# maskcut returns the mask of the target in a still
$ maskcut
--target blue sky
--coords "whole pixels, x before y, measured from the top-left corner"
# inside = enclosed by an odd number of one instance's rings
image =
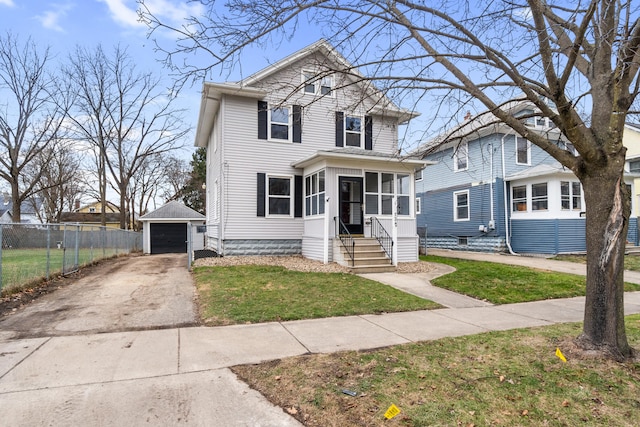
[[[17,36],[23,41],[30,37],[41,47],[49,46],[56,59],[62,61],[78,45],[90,48],[100,44],[108,51],[117,44],[125,45],[141,71],[151,70],[155,73],[166,76],[167,72],[158,61],[158,54],[153,51],[154,43],[147,38],[147,27],[138,21],[136,0],[0,0],[0,28],[3,33],[8,31]],[[197,2],[189,2],[182,0],[147,0],[146,4],[162,19],[175,24],[190,14],[201,14],[204,8]],[[187,121],[195,128],[199,106],[201,86],[185,87],[179,97],[179,107],[188,109]],[[263,55],[252,53],[243,57],[242,70],[245,76],[267,66],[269,62],[266,51]],[[277,60],[315,41],[315,39],[301,40],[297,38],[295,45],[282,45]],[[213,76],[212,80],[219,81],[240,79],[241,75],[237,72],[230,75]],[[193,139],[187,141],[188,152],[193,152]],[[159,34],[167,39],[163,42],[171,42],[171,34]]]

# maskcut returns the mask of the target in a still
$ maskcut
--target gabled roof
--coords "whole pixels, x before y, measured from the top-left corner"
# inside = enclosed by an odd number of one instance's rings
[[[212,129],[215,115],[219,108],[221,95],[232,95],[252,98],[260,100],[266,98],[268,92],[255,86],[260,82],[294,63],[317,53],[324,55],[331,62],[336,65],[338,70],[347,70],[350,75],[354,76],[359,80],[366,82],[366,78],[329,43],[322,39],[282,59],[238,82],[213,83],[208,81],[204,83],[195,140],[195,147],[205,147]],[[420,115],[419,113],[398,107],[383,93],[368,82],[365,88],[367,95],[373,100],[375,105],[369,114],[382,114],[392,117],[396,117],[402,121],[407,121]]]
[[[164,219],[169,220],[183,219],[188,220],[203,220],[207,217],[177,201],[171,201],[161,207],[139,218],[139,221]]]
[[[417,154],[427,152],[438,152],[456,146],[461,142],[475,140],[485,136],[496,134],[514,134],[514,130],[503,122],[488,110],[480,114],[465,121],[422,144],[411,153]],[[520,101],[511,101],[503,105],[503,109],[515,117],[521,116],[526,110],[540,111],[532,102],[519,100]],[[561,136],[560,130],[555,129],[550,129],[540,130],[535,128],[531,128],[531,132],[543,132],[548,135]]]

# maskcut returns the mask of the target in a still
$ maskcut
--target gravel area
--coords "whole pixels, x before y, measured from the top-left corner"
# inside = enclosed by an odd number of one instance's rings
[[[305,258],[301,256],[228,256],[219,258],[202,258],[195,261],[194,266],[223,266],[246,265],[266,265],[281,266],[291,270],[306,272],[332,272],[345,273],[349,272],[348,268],[335,263],[323,264],[322,262]],[[413,262],[411,263],[399,263],[397,270],[398,273],[421,273],[433,271],[434,267],[431,263],[425,262]]]

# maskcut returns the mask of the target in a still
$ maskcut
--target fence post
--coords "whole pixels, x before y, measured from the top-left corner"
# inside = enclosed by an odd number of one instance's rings
[[[192,255],[192,226],[191,222],[187,222],[187,241],[188,263],[188,271],[191,271]]]
[[[3,241],[3,228],[1,223],[0,226],[0,296],[1,294],[3,282],[2,284],[2,261],[3,253],[2,255]]]
[[[75,244],[74,269],[78,269],[79,267],[79,250],[80,230],[80,223],[76,224],[76,235]]]
[[[50,263],[51,233],[51,227],[50,225],[46,225],[47,229],[47,252],[46,273],[46,280],[48,281],[50,278]]]

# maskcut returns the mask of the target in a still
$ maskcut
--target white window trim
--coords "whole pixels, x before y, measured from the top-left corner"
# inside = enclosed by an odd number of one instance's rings
[[[459,143],[458,147],[454,148],[453,160],[454,164],[454,172],[464,171],[468,170],[469,166],[468,144],[467,141]],[[465,168],[460,168],[459,166],[460,154],[462,150],[462,147],[464,147],[465,161]]]
[[[584,205],[583,198],[583,189],[580,182],[575,180],[560,180],[560,210],[566,212],[575,211],[579,212],[583,210]],[[568,195],[562,195],[562,183],[564,182],[568,183],[569,193]],[[577,196],[574,194],[573,188],[573,184],[577,184],[576,183],[580,185],[580,194]],[[568,209],[563,208],[562,205],[563,197],[568,197],[569,205]],[[573,208],[573,202],[576,197],[579,199],[580,204],[579,208]]]
[[[319,96],[335,98],[335,79],[333,74],[325,75],[318,75],[321,73],[306,69],[301,70],[301,82],[302,86],[301,90],[303,95],[314,96]],[[322,94],[322,84],[325,79],[330,79],[330,92],[327,94]],[[314,92],[307,92],[306,89],[307,82],[308,80],[305,75],[312,75],[311,83],[314,87]]]
[[[327,188],[327,173],[325,169],[322,169],[304,176],[303,183],[304,207],[303,205],[304,217],[307,218],[320,218],[325,216],[327,212],[327,204],[326,200]],[[313,212],[313,197],[314,195],[318,196],[318,200],[319,204],[321,194],[324,201],[324,213],[308,213],[306,208],[307,204],[307,199],[311,199],[312,210]],[[317,176],[318,182],[318,191],[314,193],[307,194],[306,183],[307,178],[312,180],[313,176]],[[319,191],[319,181],[321,172],[324,172],[324,183],[325,187],[323,191]]]
[[[512,214],[520,214],[527,213],[531,211],[530,198],[530,184],[521,184],[519,185],[512,185],[510,189],[511,197],[510,204],[511,202],[511,210]],[[525,187],[525,195],[524,200],[526,205],[526,209],[521,211],[514,209],[514,190],[519,187]]]
[[[516,135],[515,142],[515,161],[517,165],[531,165],[531,142],[525,138],[520,137]],[[525,139],[525,140],[527,144],[527,158],[526,163],[519,162],[518,155],[518,140],[521,139]]]
[[[453,192],[453,206],[454,222],[470,221],[470,201],[469,190],[463,190],[459,191]],[[457,196],[460,194],[466,194],[467,198],[467,218],[458,218],[458,209]]]
[[[292,106],[285,105],[281,106],[275,106],[269,105],[268,108],[267,125],[268,139],[269,141],[278,142],[291,143],[292,141],[293,125],[292,127],[293,119],[293,110]],[[272,115],[272,109],[277,109],[279,108],[284,109],[285,107],[288,111],[288,133],[288,139],[273,138],[271,134],[272,134],[272,124],[274,124],[271,117]],[[275,124],[282,125],[285,123],[275,122]]]
[[[344,140],[343,146],[345,147],[364,148],[365,130],[365,117],[361,115],[355,114],[350,114],[344,113],[343,137],[343,142]],[[358,146],[347,145],[347,121],[348,117],[360,119],[360,145]],[[348,132],[351,133],[356,133],[354,132]]]
[[[290,218],[294,217],[294,200],[295,190],[294,186],[295,184],[293,175],[267,174],[265,181],[266,188],[265,189],[265,217],[270,218]],[[270,178],[289,179],[290,184],[289,187],[290,191],[289,198],[289,214],[271,214],[269,206],[269,200],[271,196],[269,190],[269,182]],[[276,197],[285,198],[282,196],[273,196]]]

